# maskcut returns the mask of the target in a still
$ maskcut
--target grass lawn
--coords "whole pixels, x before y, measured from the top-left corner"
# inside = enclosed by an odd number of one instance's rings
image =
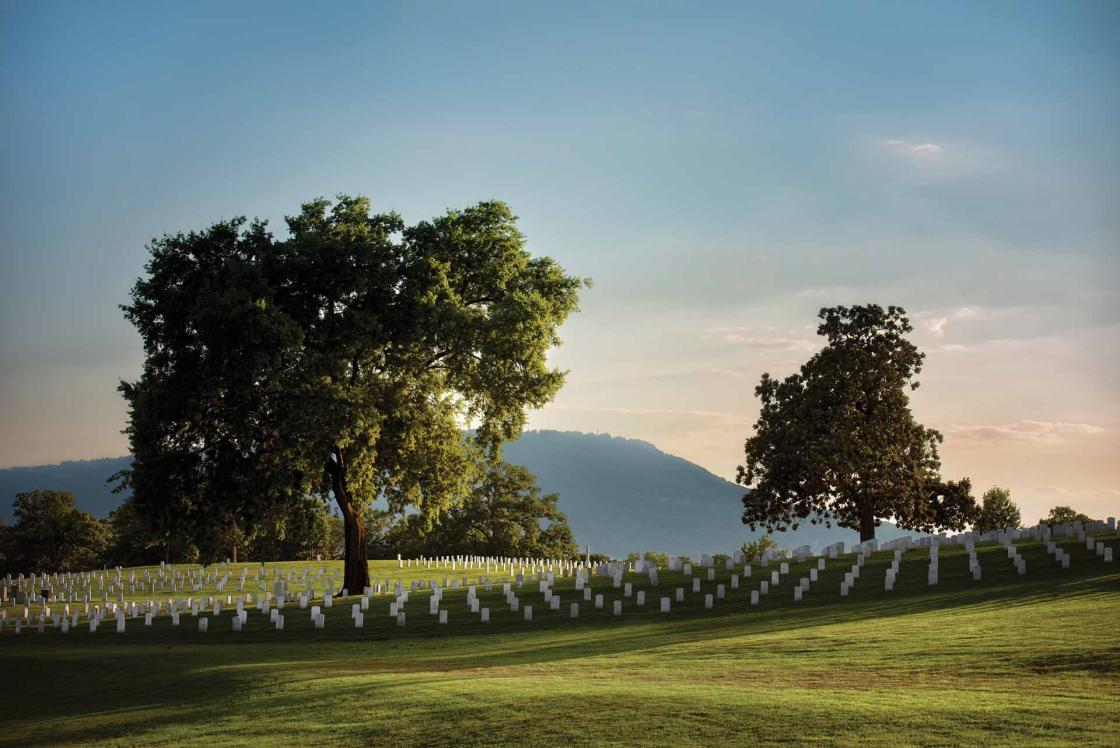
[[[562,610],[548,611],[533,579],[518,594],[535,611],[532,623],[509,611],[499,588],[478,594],[494,619],[485,625],[467,611],[464,589],[444,592],[450,622],[442,627],[428,612],[428,590],[411,593],[404,630],[388,616],[389,596],[373,597],[363,630],[351,627],[349,599],[327,610],[327,629],[314,630],[308,612],[287,606],[285,632],[272,631],[266,616],[252,608],[245,632],[232,633],[227,610],[201,635],[192,615],[173,628],[165,616],[149,628],[130,618],[126,634],[116,635],[111,618],[92,636],[84,624],[67,634],[28,628],[15,637],[9,624],[0,640],[0,743],[23,746],[44,744],[341,745],[605,744],[739,745],[760,743],[891,744],[1118,745],[1120,736],[1120,565],[1104,563],[1080,544],[1066,541],[1072,567],[1062,571],[1036,542],[1017,544],[1028,565],[1027,577],[1017,576],[1003,549],[993,544],[977,547],[984,580],[972,581],[962,547],[942,549],[940,585],[926,586],[927,550],[908,551],[894,592],[881,589],[891,553],[874,553],[849,597],[839,597],[840,580],[853,558],[831,561],[801,603],[792,601],[792,589],[809,564],[796,565],[757,607],[747,601],[765,571],[759,567],[712,610],[704,610],[703,595],[731,578],[723,570],[696,595],[682,574],[662,573],[657,589],[635,574],[625,578],[650,596],[642,610],[602,577],[592,581],[605,606],[597,611],[575,591],[570,576],[556,580]],[[397,562],[373,562],[374,578],[476,578],[480,572],[397,568]],[[668,616],[657,613],[657,599],[682,585],[689,592]],[[611,616],[611,601],[623,598],[624,615]],[[580,602],[580,619],[568,619],[568,603]]]

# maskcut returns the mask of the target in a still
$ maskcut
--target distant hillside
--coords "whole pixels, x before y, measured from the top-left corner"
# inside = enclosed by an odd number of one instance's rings
[[[84,461],[69,461],[56,464],[28,467],[19,467],[0,470],[0,516],[10,522],[12,518],[13,502],[17,493],[35,490],[56,490],[69,491],[75,495],[79,507],[98,517],[105,517],[118,506],[123,497],[112,493],[112,486],[106,482],[113,475],[131,464],[131,456],[100,459]]]
[[[731,551],[759,533],[750,533],[741,521],[743,489],[695,464],[662,451],[647,442],[599,434],[572,432],[530,431],[504,449],[506,458],[534,472],[543,491],[560,493],[559,507],[566,512],[577,542],[591,545],[592,550],[618,556],[631,551],[656,551],[691,555]],[[808,544],[814,547],[839,540],[854,544],[859,539],[856,531],[810,526],[775,536],[783,547]],[[881,541],[909,534],[886,522],[876,533]]]
[[[573,432],[531,431],[505,447],[505,456],[511,462],[523,465],[536,475],[543,492],[560,494],[559,507],[566,513],[578,543],[617,557],[631,551],[655,551],[683,554],[730,551],[752,536],[740,522],[742,489],[695,464],[661,451],[647,442],[604,435]],[[102,518],[120,503],[121,496],[112,494],[106,478],[130,464],[129,457],[0,470],[0,514],[10,521],[15,493],[36,489],[55,489],[73,492],[80,507]],[[854,531],[809,526],[796,532],[777,535],[782,546],[806,544],[816,547],[839,539],[852,544],[859,539]],[[877,532],[881,541],[907,534],[886,523]]]

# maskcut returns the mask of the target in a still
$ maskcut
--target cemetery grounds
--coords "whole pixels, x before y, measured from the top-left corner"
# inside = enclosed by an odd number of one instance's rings
[[[522,588],[503,570],[375,561],[370,564],[374,584],[437,581],[447,622],[430,613],[431,589],[410,590],[404,627],[388,613],[394,594],[372,594],[359,629],[351,616],[361,597],[310,600],[322,609],[323,629],[295,601],[285,605],[283,630],[250,603],[242,632],[231,630],[242,570],[253,595],[284,578],[295,594],[333,574],[341,576],[340,561],[209,566],[200,590],[156,591],[127,584],[134,569],[123,569],[124,602],[213,597],[226,605],[220,614],[184,612],[175,627],[164,609],[146,626],[143,617],[127,618],[123,634],[110,616],[91,634],[85,617],[65,634],[48,619],[41,634],[33,618],[15,635],[11,601],[0,637],[0,745],[16,745],[733,745],[781,743],[851,745],[1120,745],[1120,569],[1074,538],[1055,539],[1071,560],[1064,569],[1038,540],[1016,540],[1027,574],[1019,576],[1004,547],[994,542],[975,544],[981,579],[974,579],[964,546],[941,546],[937,586],[927,582],[928,547],[903,552],[893,590],[883,589],[892,550],[869,554],[846,597],[839,592],[856,559],[853,553],[830,560],[797,602],[792,591],[820,561],[786,559],[790,570],[753,606],[749,598],[780,566],[734,567],[660,572],[656,588],[646,574],[626,572],[620,581],[592,573],[587,585],[604,606],[585,600],[572,575],[558,575],[548,589],[562,600],[557,611],[544,602],[536,570],[526,568]],[[466,588],[473,584],[490,622],[469,610]],[[1120,542],[1111,531],[1095,538],[1115,553]],[[520,601],[514,613],[501,588],[506,582]],[[176,565],[174,573],[199,574],[201,568]],[[660,613],[660,598],[670,597],[670,613]]]

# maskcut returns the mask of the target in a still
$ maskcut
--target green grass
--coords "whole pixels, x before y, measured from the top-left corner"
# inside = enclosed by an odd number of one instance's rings
[[[894,592],[881,590],[890,553],[874,554],[849,598],[839,597],[839,582],[852,560],[832,561],[802,602],[793,603],[792,591],[802,564],[756,608],[745,602],[762,569],[710,612],[693,592],[667,616],[657,613],[657,598],[685,584],[682,575],[664,573],[642,612],[626,601],[623,617],[612,617],[609,602],[622,594],[601,578],[593,586],[607,598],[602,612],[581,601],[581,618],[568,620],[568,602],[576,599],[570,577],[557,580],[563,609],[546,612],[534,580],[519,595],[535,607],[533,623],[507,611],[498,588],[482,599],[494,618],[487,626],[465,611],[465,590],[444,593],[451,623],[440,627],[428,613],[428,592],[411,593],[405,630],[386,615],[390,597],[374,598],[363,630],[351,628],[349,600],[329,610],[326,631],[313,630],[308,612],[288,605],[285,632],[273,632],[260,612],[250,611],[248,630],[234,635],[225,612],[204,636],[188,614],[176,629],[163,618],[150,628],[131,618],[125,635],[114,634],[111,618],[92,636],[84,625],[64,636],[53,630],[0,635],[0,744],[252,744],[305,745],[638,744],[727,745],[783,742],[829,744],[993,744],[1117,745],[1116,715],[1120,704],[1120,564],[1106,564],[1076,543],[1063,543],[1073,556],[1072,569],[1060,570],[1039,544],[1023,544],[1029,576],[1019,578],[999,546],[978,547],[984,580],[972,582],[963,549],[942,550],[940,585],[926,586],[927,551],[908,552]],[[449,570],[397,569],[396,562],[373,562],[377,579],[453,577]]]

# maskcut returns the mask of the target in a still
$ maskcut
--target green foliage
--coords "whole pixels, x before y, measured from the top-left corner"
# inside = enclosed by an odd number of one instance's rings
[[[65,572],[99,567],[109,542],[111,530],[108,524],[75,507],[75,498],[70,492],[41,490],[17,494],[13,505],[15,524],[5,532],[8,538],[5,566],[12,572]]]
[[[293,497],[290,501],[272,506],[266,514],[258,519],[256,532],[249,543],[249,559],[265,561],[275,561],[283,559],[310,560],[320,557],[324,559],[340,559],[343,548],[342,520],[331,514],[325,502],[313,497]]]
[[[778,381],[765,373],[754,392],[762,403],[754,434],[745,443],[746,464],[738,469],[737,482],[751,489],[743,498],[743,522],[753,530],[762,527],[769,531],[796,530],[803,521],[858,529],[862,539],[871,539],[881,519],[893,519],[899,526],[915,530],[960,529],[973,518],[976,508],[968,480],[942,482],[937,444],[943,439],[940,433],[917,423],[911,413],[907,389],[915,389],[924,356],[905,336],[913,329],[902,308],[871,305],[821,309],[818,332],[828,343],[801,367],[800,372]]]
[[[1040,520],[1040,523],[1044,523],[1052,526],[1070,523],[1076,521],[1087,522],[1091,522],[1092,518],[1084,514],[1079,512],[1068,506],[1055,506],[1050,511],[1048,517]]]
[[[243,558],[258,561],[273,561],[282,559],[309,560],[320,556],[325,559],[338,558],[341,552],[341,519],[332,516],[324,502],[312,497],[293,497],[290,501],[265,507],[262,513],[254,519],[249,533],[242,532],[239,526],[221,525],[226,518],[219,514],[215,520],[204,518],[201,532],[187,534],[161,531],[148,518],[131,498],[122,503],[110,516],[111,540],[104,560],[111,565],[149,565],[165,561],[171,563],[213,563],[231,557],[234,543],[239,547]],[[196,535],[207,535],[214,540],[201,547],[191,540]]]
[[[743,543],[740,550],[745,557],[752,560],[759,558],[768,550],[777,550],[778,544],[769,533],[765,533],[756,540]]]
[[[421,514],[408,515],[386,532],[387,555],[432,556],[461,554],[523,557],[578,558],[578,552],[565,516],[557,509],[558,494],[542,495],[534,477],[527,469],[498,460],[486,462],[476,468],[474,481],[463,500],[444,511],[431,523]]]
[[[174,562],[183,562],[190,556],[197,556],[197,549],[190,553],[181,539],[162,536],[153,528],[144,514],[138,510],[135,502],[130,497],[109,515],[109,522],[112,532],[112,536],[107,553],[107,564],[126,566],[157,564],[161,561]]]
[[[7,524],[3,517],[0,517],[0,570],[4,570],[12,567],[8,564],[9,558],[13,556],[14,550],[12,545],[14,541],[12,530]]]
[[[668,568],[668,555],[652,551],[647,551],[640,554],[632,551],[624,560],[628,563],[632,563],[639,560],[645,560],[662,569]]]
[[[974,524],[974,529],[983,533],[1010,528],[1016,529],[1023,525],[1019,508],[1011,501],[1009,489],[994,486],[983,493],[982,504]]]
[[[394,213],[371,214],[367,198],[341,196],[334,202],[315,199],[287,220],[290,238],[276,241],[262,222],[226,221],[201,232],[166,236],[150,243],[151,258],[124,311],[144,339],[145,363],[139,380],[120,384],[129,406],[128,434],[134,457],[133,469],[124,477],[140,509],[159,532],[189,533],[206,556],[227,556],[225,549],[254,535],[257,518],[276,512],[275,506],[313,496],[335,499],[343,516],[347,587],[358,590],[368,584],[364,514],[374,497],[383,496],[392,512],[416,511],[416,525],[426,530],[471,486],[471,450],[481,449],[496,457],[502,442],[521,432],[526,409],[544,406],[562,386],[564,373],[548,367],[546,357],[564,320],[575,310],[583,280],[566,275],[552,259],[531,256],[506,204],[489,201],[409,227]],[[471,445],[460,438],[460,422],[478,424]]]

